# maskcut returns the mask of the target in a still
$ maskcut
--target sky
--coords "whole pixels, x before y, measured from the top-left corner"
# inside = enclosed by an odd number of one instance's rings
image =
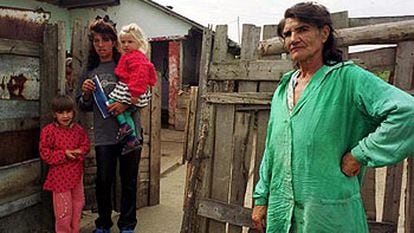
[[[228,24],[228,36],[234,41],[239,42],[241,30],[243,24],[253,24],[257,26],[262,26],[268,24],[277,24],[282,17],[285,10],[295,4],[303,1],[293,0],[153,0],[164,6],[172,6],[174,11],[192,20],[205,26],[213,24],[213,31],[216,25],[223,24]],[[343,11],[348,11],[349,17],[391,16],[414,15],[414,5],[413,0],[319,0],[318,3],[326,6],[331,13]]]

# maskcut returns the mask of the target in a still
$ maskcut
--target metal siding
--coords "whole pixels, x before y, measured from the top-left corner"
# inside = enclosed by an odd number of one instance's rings
[[[0,99],[23,100],[39,100],[40,76],[39,58],[28,57],[9,55],[0,55]]]

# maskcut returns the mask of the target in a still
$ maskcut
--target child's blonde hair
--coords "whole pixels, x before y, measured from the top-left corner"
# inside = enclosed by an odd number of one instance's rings
[[[149,44],[145,35],[141,28],[136,24],[135,23],[131,23],[131,24],[124,26],[119,33],[119,38],[123,37],[121,36],[129,35],[133,37],[138,43],[140,46],[139,50],[144,53],[148,53],[147,52],[149,48]]]

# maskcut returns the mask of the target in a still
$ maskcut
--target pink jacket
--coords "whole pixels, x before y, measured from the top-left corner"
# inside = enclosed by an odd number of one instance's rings
[[[137,97],[145,93],[149,85],[150,86],[154,86],[156,82],[157,75],[154,66],[142,52],[138,51],[134,51],[122,55],[116,68],[115,69],[115,74],[119,77],[119,81],[126,83],[130,92],[132,97]]]

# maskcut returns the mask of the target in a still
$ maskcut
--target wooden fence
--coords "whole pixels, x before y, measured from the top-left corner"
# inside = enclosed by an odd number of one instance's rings
[[[181,233],[205,233],[210,232],[219,233],[226,232],[231,233],[242,232],[244,227],[252,227],[250,218],[252,203],[251,192],[258,179],[258,170],[264,148],[271,98],[282,74],[292,68],[291,62],[282,58],[284,52],[276,35],[276,25],[270,25],[263,28],[263,37],[260,41],[261,28],[253,25],[244,25],[240,58],[229,57],[227,51],[227,25],[219,25],[213,37],[211,29],[204,31],[203,40],[200,79],[197,100],[192,99],[189,110],[190,117],[186,130],[186,144],[184,149],[185,157],[189,162],[185,198],[185,211],[182,223]],[[414,88],[413,70],[414,66],[414,24],[413,17],[388,17],[364,19],[348,19],[347,12],[334,14],[335,23],[338,27],[339,44],[347,51],[347,46],[361,44],[396,44],[396,47],[344,55],[375,72],[387,70],[389,81],[401,89],[411,92]],[[368,169],[362,192],[370,228],[370,232],[397,232],[400,203],[405,203],[405,232],[412,232],[414,228],[414,196],[413,161],[408,159],[405,200],[400,200],[403,169],[404,162],[386,169],[385,198],[377,205],[375,197],[379,195],[378,184],[378,170]],[[377,217],[377,212],[380,208],[384,210],[382,216]],[[349,28],[352,23],[359,26]]]
[[[0,136],[0,232],[21,231],[19,232],[39,231],[53,228],[53,213],[50,193],[42,192],[42,183],[46,169],[39,159],[38,148],[39,129],[46,123],[51,120],[49,102],[62,86],[59,80],[64,80],[64,56],[65,52],[61,37],[64,33],[62,29],[62,24],[35,23],[26,18],[14,18],[3,14],[0,18],[1,29],[0,34],[0,76],[2,80],[0,102],[1,113]],[[21,224],[21,219],[25,219],[25,224]],[[21,11],[16,9],[12,11]]]

